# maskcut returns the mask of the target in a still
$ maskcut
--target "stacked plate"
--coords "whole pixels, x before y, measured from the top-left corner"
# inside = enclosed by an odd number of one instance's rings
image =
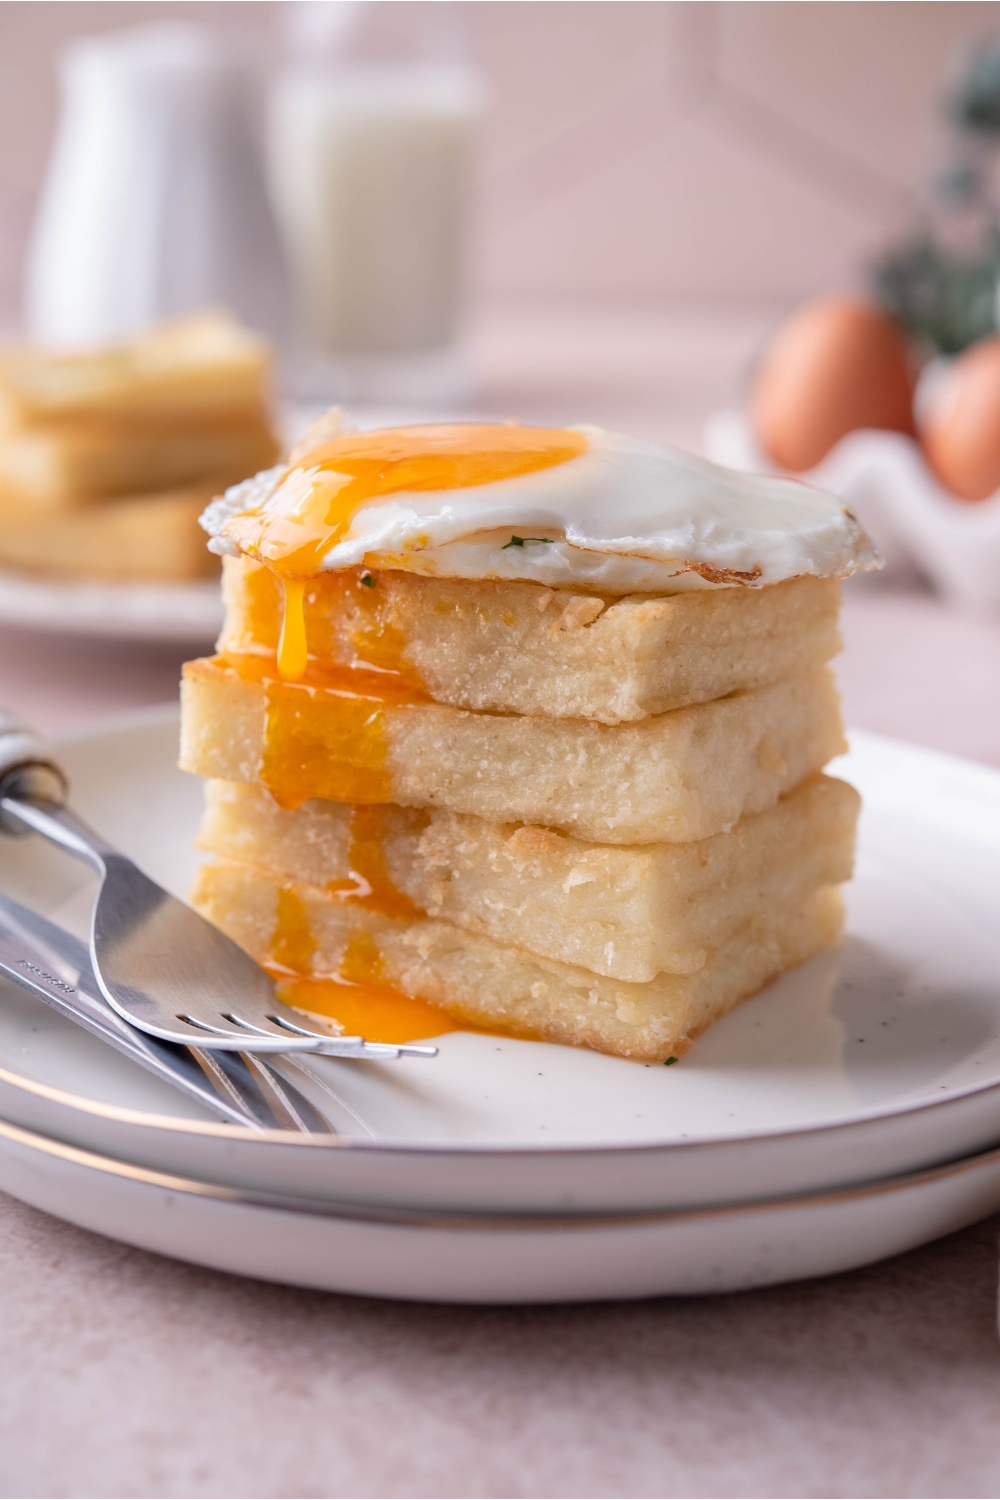
[[[205,646],[215,641],[223,623],[223,608],[217,579],[179,583],[135,583],[87,580],[76,582],[38,577],[0,568],[0,624],[58,636],[152,643]]]
[[[846,939],[717,1023],[676,1066],[661,1067],[486,1034],[445,1035],[437,1059],[363,1064],[319,1058],[289,1071],[331,1124],[325,1137],[243,1131],[219,1123],[10,984],[0,988],[0,1188],[74,1223],[165,1254],[244,1274],[336,1291],[449,1301],[530,1302],[729,1290],[844,1270],[904,1250],[1000,1209],[1000,907],[1000,773],[922,750],[859,734],[835,772],[855,782],[866,802]],[[177,717],[164,710],[59,745],[78,811],[177,894],[184,894],[193,872],[201,784],[176,772]],[[0,889],[83,935],[92,891],[87,870],[33,839],[0,846]]]

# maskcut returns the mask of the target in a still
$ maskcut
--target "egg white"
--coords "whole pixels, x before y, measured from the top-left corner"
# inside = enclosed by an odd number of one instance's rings
[[[356,511],[348,533],[323,557],[323,571],[363,564],[462,578],[520,578],[556,586],[582,586],[613,593],[681,591],[690,588],[773,583],[798,575],[840,576],[879,565],[875,552],[858,523],[834,496],[789,479],[741,474],[669,447],[582,425],[588,446],[581,454],[548,469],[462,489],[402,492],[370,501]],[[212,551],[235,551],[223,533],[226,520],[236,514],[273,508],[285,469],[277,469],[232,488],[206,511],[202,523],[212,535]]]

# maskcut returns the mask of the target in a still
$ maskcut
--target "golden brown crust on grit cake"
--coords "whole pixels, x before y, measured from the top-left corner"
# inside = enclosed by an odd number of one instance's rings
[[[699,590],[663,597],[637,595],[621,598],[549,589],[533,582],[448,579],[401,572],[352,569],[311,579],[305,605],[308,646],[317,659],[350,666],[359,661],[398,672],[421,685],[435,701],[474,710],[588,719],[608,724],[635,720],[775,682],[822,664],[839,651],[839,580],[803,577],[765,587]],[[227,558],[223,569],[228,619],[218,649],[234,653],[277,648],[282,612],[280,583],[269,570],[246,558]]]
[[[772,911],[751,922],[694,974],[684,976],[663,974],[647,984],[632,984],[538,957],[442,921],[395,919],[349,906],[321,888],[287,880],[263,868],[221,861],[201,867],[192,896],[194,906],[261,962],[269,961],[278,932],[279,902],[294,901],[313,944],[312,973],[339,974],[351,945],[364,947],[380,981],[403,994],[435,1004],[463,1023],[653,1062],[682,1054],[701,1030],[787,970],[802,963],[836,939],[843,923],[843,903],[836,887],[823,887],[790,911]]]
[[[181,767],[195,774],[229,781],[264,782],[285,806],[299,805],[309,798],[443,808],[497,822],[522,822],[560,829],[594,842],[620,844],[698,840],[732,827],[743,815],[762,811],[845,748],[834,681],[828,667],[760,689],[627,724],[607,726],[587,721],[474,713],[431,703],[400,705],[240,674],[221,657],[190,662],[184,669]]]
[[[589,843],[537,827],[498,824],[438,810],[351,806],[312,800],[296,810],[281,809],[263,786],[209,781],[198,846],[228,860],[265,866],[282,876],[341,891],[343,899],[409,901],[421,912],[538,954],[615,978],[645,983],[661,972],[691,973],[756,915],[793,906],[819,886],[850,879],[859,796],[852,786],[820,775],[808,779],[769,810],[740,820],[731,832],[694,843],[615,846]]]

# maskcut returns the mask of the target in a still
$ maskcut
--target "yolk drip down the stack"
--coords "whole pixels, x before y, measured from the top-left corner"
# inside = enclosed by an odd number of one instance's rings
[[[329,413],[283,465],[226,492],[202,518],[223,561],[227,618],[216,656],[185,667],[181,766],[206,778],[206,812],[198,843],[216,857],[200,871],[193,902],[277,976],[288,1003],[373,1039],[405,1040],[470,1026],[577,1045],[653,1062],[678,1057],[710,1022],[835,939],[843,918],[838,886],[851,875],[858,794],[821,770],[845,746],[828,659],[838,650],[839,577],[878,564],[859,526],[834,498],[788,481],[735,475],[677,451],[598,430],[456,423],[351,434]]]

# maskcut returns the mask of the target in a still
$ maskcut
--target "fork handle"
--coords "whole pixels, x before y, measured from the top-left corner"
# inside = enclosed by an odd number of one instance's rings
[[[67,791],[67,781],[62,771],[46,754],[40,740],[29,726],[10,710],[0,708],[0,802],[9,799],[44,802],[58,808],[64,803]],[[0,811],[0,833],[19,834],[27,831],[23,825],[10,820],[4,811]]]
[[[34,831],[103,872],[105,859],[117,852],[77,818],[66,806],[67,780],[60,767],[46,753],[39,739],[28,725],[9,710],[0,709],[0,833],[14,836]]]
[[[41,798],[29,800],[19,795],[0,795],[0,828],[2,832],[15,834],[33,831],[72,854],[84,860],[103,874],[108,859],[115,856],[117,852],[73,814],[65,805]],[[5,790],[0,781],[0,794]]]

